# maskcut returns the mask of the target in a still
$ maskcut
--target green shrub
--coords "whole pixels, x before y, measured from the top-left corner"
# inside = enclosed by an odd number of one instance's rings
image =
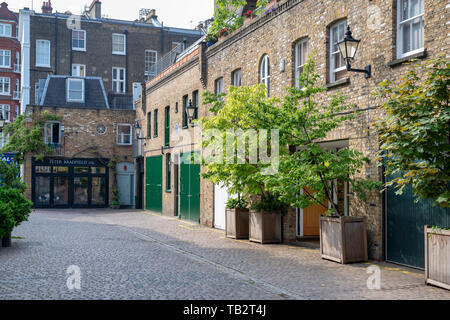
[[[31,212],[32,202],[26,199],[22,191],[18,189],[8,188],[2,187],[0,190],[0,237],[3,237],[11,233],[14,228],[18,226],[23,222],[28,220],[29,215]]]
[[[229,199],[226,203],[226,208],[229,209],[246,209],[248,208],[248,204],[246,200],[240,197],[238,198],[234,199]]]

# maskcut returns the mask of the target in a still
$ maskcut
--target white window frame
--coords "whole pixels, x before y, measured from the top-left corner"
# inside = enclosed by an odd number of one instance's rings
[[[49,40],[37,39],[36,42],[36,66],[39,67],[46,67],[50,68],[51,66],[51,43]],[[39,63],[39,55],[42,54],[42,55],[45,53],[39,52],[40,45],[38,44],[47,44],[48,46],[48,54],[46,63]]]
[[[66,82],[66,98],[67,102],[71,102],[84,103],[85,99],[85,83],[84,79],[74,78],[68,78]],[[81,93],[82,98],[80,99],[78,99],[70,98],[70,91],[82,92]],[[82,84],[82,86],[81,90],[76,90],[70,89],[70,85],[73,81],[73,83],[77,82]]]
[[[419,8],[422,7],[423,11],[418,15],[409,18],[405,20],[402,20],[403,4],[403,0],[397,0],[397,58],[399,59],[415,54],[420,53],[424,51],[425,33],[424,27],[425,23],[424,14],[425,9],[425,5],[424,0],[419,0]],[[421,39],[422,45],[420,48],[409,51],[404,53],[403,46],[403,28],[406,24],[410,26],[410,44],[414,43],[413,42],[413,33],[412,26],[413,22],[418,19],[421,19],[422,26],[421,29],[422,33],[418,35],[423,37],[419,39],[419,43]],[[410,4],[412,0],[408,0],[408,4]]]
[[[233,86],[238,87],[242,86],[242,69],[239,68],[239,69],[234,70],[232,74]]]
[[[133,134],[133,127],[131,124],[119,123],[121,124],[117,124],[116,143],[120,146],[131,146],[133,143],[133,138],[132,140]],[[129,127],[130,129],[130,135],[129,133],[130,138],[130,142],[128,143],[123,143],[125,134],[120,134],[119,128],[122,127]],[[126,136],[128,136],[127,134]]]
[[[221,77],[215,80],[215,94],[218,95],[222,93],[223,93],[223,77]]]
[[[148,76],[155,76],[157,72],[156,68],[158,59],[158,52],[154,50],[145,50],[145,75]],[[149,66],[150,68],[151,61],[148,61],[147,56],[148,53],[153,53],[154,55],[154,59],[153,66],[154,70],[152,71],[150,70],[152,69],[147,67]]]
[[[126,70],[125,68],[117,67],[113,67],[112,70],[112,89],[114,93],[117,93],[122,94],[126,93],[126,80],[127,82],[126,75]],[[117,70],[117,74],[118,78],[115,79],[114,76],[114,70]],[[123,71],[123,80],[120,79],[120,72]],[[120,84],[123,83],[123,89],[121,92],[120,88]]]
[[[6,58],[8,58],[8,64],[0,64],[0,67],[3,68],[11,68],[11,51],[9,50],[0,49],[0,54],[3,58],[3,62],[5,62]]]
[[[72,30],[72,50],[77,51],[87,52],[86,51],[86,32],[85,30],[81,30],[75,29],[77,30]],[[82,32],[84,36],[83,40],[84,46],[85,47],[74,47],[74,42],[73,44],[74,39],[74,35],[75,33],[79,33]],[[81,40],[76,40],[79,41]]]
[[[1,32],[0,33],[0,37],[12,37],[12,25],[10,24],[4,23],[0,23],[0,28]],[[9,33],[5,33],[5,27],[8,27],[9,29]]]
[[[124,34],[113,33],[112,36],[112,54],[117,55],[126,55],[126,45],[127,47],[126,39],[126,35]],[[114,50],[115,41],[115,37],[119,37],[123,38],[123,47],[124,45],[123,51],[120,51]],[[116,42],[116,44],[120,44],[118,43]]]
[[[72,64],[72,76],[77,77],[85,77],[87,76],[86,71],[86,65],[82,64]],[[84,73],[84,75],[81,74],[81,70],[83,69]],[[74,68],[76,68],[75,72],[74,74]]]
[[[11,93],[11,79],[7,77],[0,77],[0,95],[5,95],[9,96]],[[4,89],[6,82],[8,85],[8,91],[5,91]]]
[[[48,121],[50,122],[46,122],[44,126],[44,143],[47,145],[60,145],[61,143],[61,123],[56,121]],[[56,143],[53,142],[53,125],[54,125],[57,124],[59,125],[58,142]]]
[[[346,64],[344,63],[341,67],[334,69],[335,61],[335,56],[342,57],[339,48],[337,44],[341,39],[334,39],[333,34],[334,34],[333,30],[335,29],[339,29],[340,26],[343,25],[344,33],[344,37],[347,27],[347,20],[342,20],[338,22],[333,24],[329,29],[330,35],[329,33],[330,43],[329,47],[330,73],[330,83],[334,83],[336,80],[336,73],[346,70]],[[334,46],[336,43],[336,50],[334,50]]]
[[[298,89],[300,86],[299,79],[301,75],[303,72],[304,67],[307,61],[307,57],[309,53],[309,38],[305,38],[300,40],[295,44],[295,85]],[[306,54],[304,51],[305,46],[306,48]]]
[[[0,113],[5,121],[6,122],[10,122],[11,117],[10,114],[11,113],[10,109],[10,105],[6,104],[0,104]]]
[[[270,77],[271,79],[270,70],[270,59],[268,54],[265,54],[262,58],[259,66],[260,82],[261,83],[265,84],[266,88],[267,88],[266,95],[268,98],[270,95]]]

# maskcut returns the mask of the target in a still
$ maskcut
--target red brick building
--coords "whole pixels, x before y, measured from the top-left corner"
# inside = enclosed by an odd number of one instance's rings
[[[0,115],[6,120],[11,122],[14,121],[18,114],[20,109],[20,90],[21,70],[20,66],[21,48],[17,35],[18,33],[18,15],[17,15],[8,9],[8,4],[4,2],[0,6]]]

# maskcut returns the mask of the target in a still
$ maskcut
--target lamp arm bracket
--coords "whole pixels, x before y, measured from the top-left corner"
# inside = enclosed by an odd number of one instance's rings
[[[372,74],[372,70],[371,65],[367,66],[363,69],[356,69],[352,68],[350,62],[347,62],[347,71],[354,72],[365,73],[365,77],[366,79],[370,78]]]

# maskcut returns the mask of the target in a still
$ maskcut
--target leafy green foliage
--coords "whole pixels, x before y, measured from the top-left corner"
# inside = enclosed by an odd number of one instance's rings
[[[248,1],[244,0],[216,0],[216,9],[211,27],[208,31],[208,35],[215,37],[219,37],[221,30],[226,29],[228,33],[230,33],[242,26],[244,18],[237,15],[238,9],[246,5]]]
[[[31,212],[32,202],[26,199],[22,191],[18,189],[2,187],[0,189],[0,238],[1,238],[11,233],[13,229],[18,226],[23,222],[28,220],[29,215]]]
[[[8,164],[0,161],[0,188],[10,188],[17,189],[23,192],[26,190],[26,185],[21,181],[20,176],[20,170],[17,164],[15,163]]]
[[[391,82],[386,81],[381,83],[375,92],[376,96],[387,99],[382,107],[386,114],[385,118],[379,122],[380,140],[382,154],[379,156],[385,159],[386,175],[400,176],[387,183],[387,187],[393,186],[398,189],[396,194],[402,194],[409,184],[417,198],[428,199],[443,207],[450,207],[450,116],[449,97],[450,75],[450,61],[443,58],[438,58],[425,63],[422,68],[411,69],[402,77],[400,85],[394,87]]]
[[[226,203],[226,208],[229,209],[247,209],[248,207],[248,203],[245,198],[243,198],[239,196],[238,198],[233,198],[229,199]]]
[[[206,156],[204,160],[205,172],[202,176],[216,184],[224,184],[232,194],[263,195],[265,191],[262,171],[270,167],[270,164],[265,164],[258,160],[254,165],[250,160],[250,149],[258,148],[257,141],[248,140],[249,148],[246,149],[242,159],[236,157],[238,145],[235,132],[239,130],[243,131],[264,129],[271,130],[277,113],[277,98],[266,98],[266,90],[264,85],[244,87],[230,87],[225,100],[222,96],[218,97],[208,92],[204,93],[204,104],[211,104],[211,110],[216,116],[200,119],[199,123],[203,130],[216,130],[221,139],[203,139],[203,147],[213,149],[220,153],[222,161],[210,161]],[[228,138],[233,140],[233,150],[225,150],[224,145]],[[228,157],[235,161],[227,161]],[[270,143],[270,134],[268,139]]]
[[[33,153],[37,160],[42,160],[46,154],[51,154],[55,151],[45,144],[43,138],[43,132],[45,121],[58,121],[62,118],[48,113],[49,112],[44,112],[40,119],[36,120],[32,125],[28,126],[25,115],[19,115],[14,122],[10,123],[4,128],[4,132],[9,135],[9,141],[0,151],[1,153],[8,152],[14,152],[16,155],[16,161],[20,164],[24,163],[26,153]]]
[[[313,60],[309,59],[299,80],[300,88],[290,88],[282,103],[276,118],[280,129],[280,144],[284,146],[291,146],[290,151],[281,154],[279,174],[266,177],[265,182],[267,188],[275,194],[279,194],[282,202],[289,203],[292,207],[305,208],[315,205],[321,205],[328,209],[324,203],[329,202],[332,208],[328,213],[334,215],[343,215],[335,201],[331,185],[333,181],[346,182],[360,189],[359,195],[363,196],[370,188],[377,187],[379,183],[352,178],[360,173],[363,166],[369,163],[369,158],[363,157],[360,152],[347,148],[335,150],[324,147],[321,143],[331,131],[340,127],[346,122],[354,120],[356,112],[353,106],[345,103],[345,99],[341,94],[330,96],[328,104],[319,104],[315,99],[317,95],[324,93],[327,89],[316,85],[320,78],[315,72],[315,64]]]

